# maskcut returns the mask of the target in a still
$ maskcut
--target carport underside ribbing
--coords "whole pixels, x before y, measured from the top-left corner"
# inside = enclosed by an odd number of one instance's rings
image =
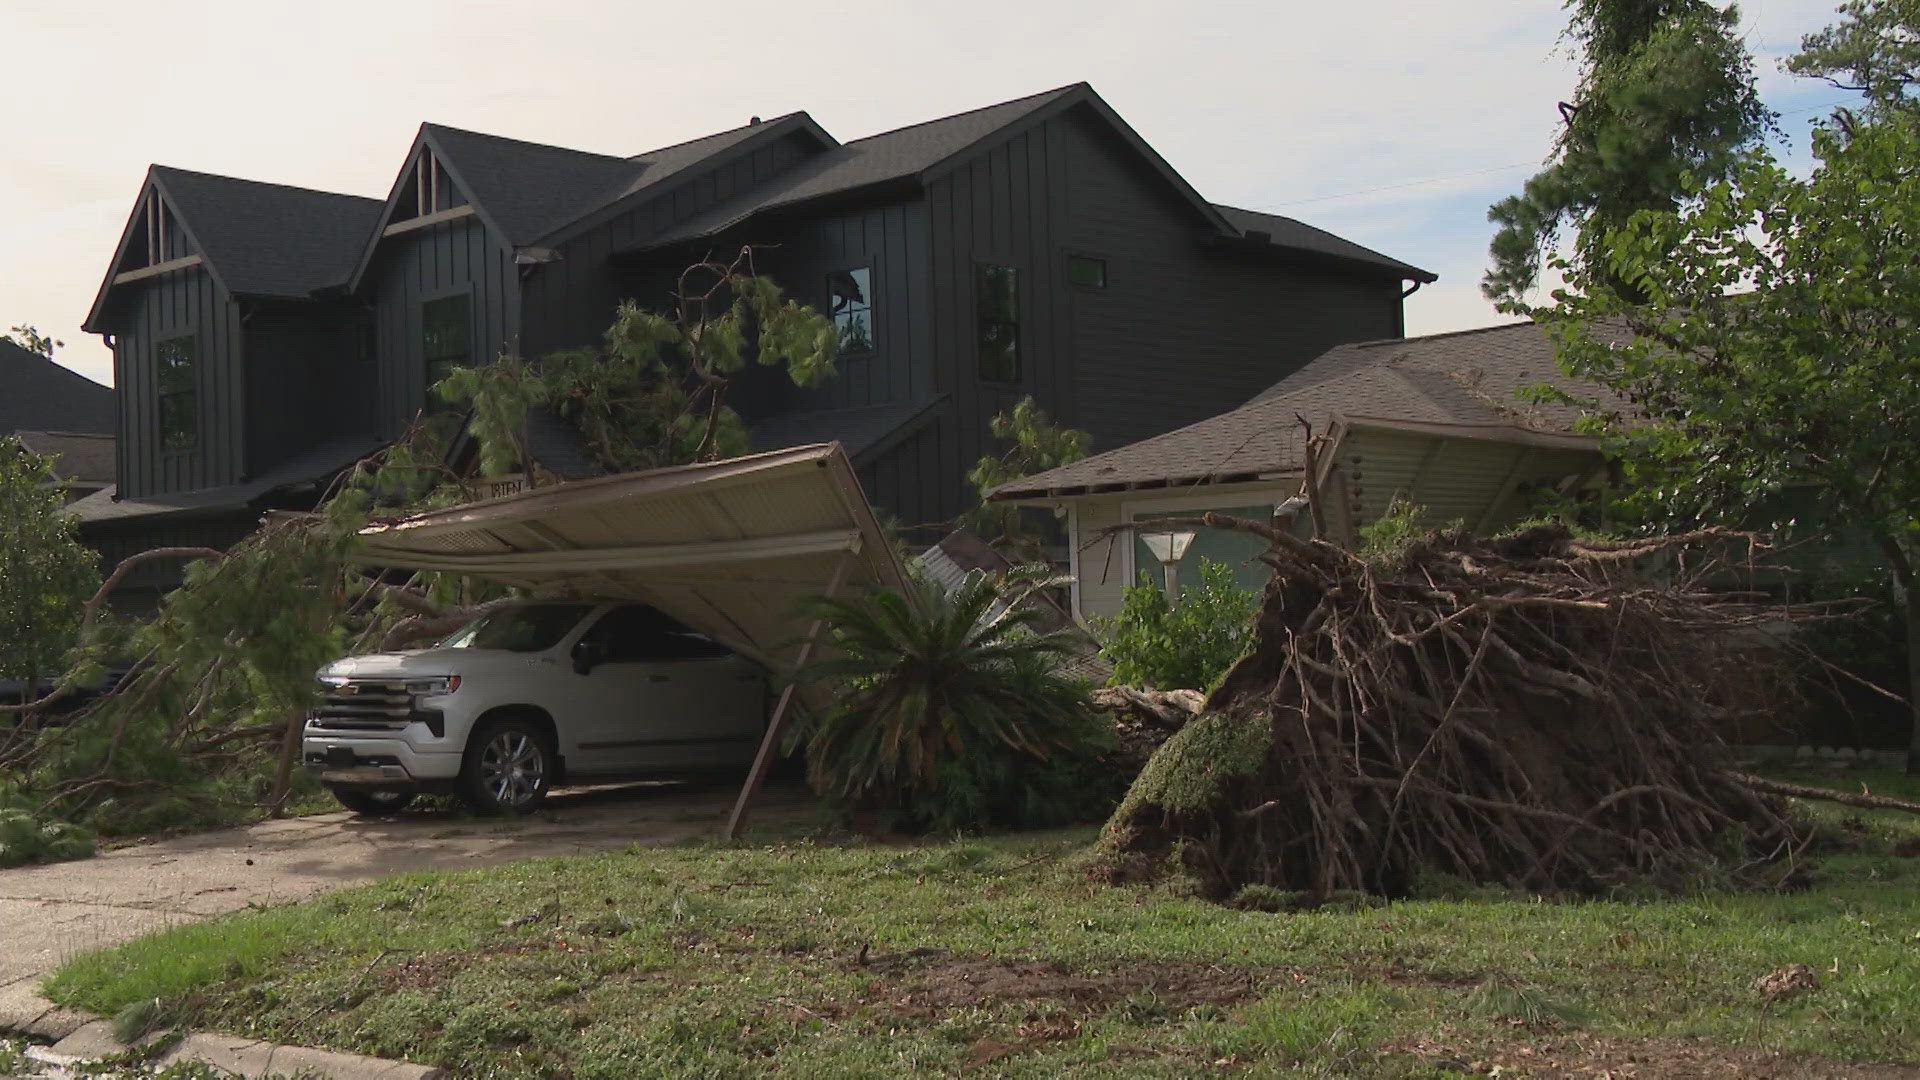
[[[458,573],[535,592],[647,603],[760,663],[779,676],[808,661],[823,627],[803,613],[805,601],[846,587],[904,589],[906,572],[876,521],[849,460],[837,443],[788,449],[741,458],[565,483],[363,529],[357,561],[374,566]],[[789,683],[781,692],[750,774],[729,818],[728,835],[736,836],[778,744],[782,726],[798,693],[808,708],[821,705],[814,695]]]

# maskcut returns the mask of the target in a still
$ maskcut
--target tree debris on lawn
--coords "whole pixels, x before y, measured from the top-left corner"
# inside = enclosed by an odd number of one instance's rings
[[[1256,534],[1272,545],[1263,559],[1276,570],[1254,624],[1252,646],[1189,721],[1154,755],[1109,823],[1094,872],[1112,881],[1143,880],[1181,869],[1217,898],[1254,884],[1322,897],[1349,890],[1404,896],[1427,877],[1556,893],[1598,893],[1624,886],[1687,888],[1709,880],[1753,888],[1787,885],[1808,839],[1780,802],[1729,771],[1720,729],[1779,702],[1781,684],[1767,678],[1783,625],[1818,614],[1707,586],[1752,563],[1764,544],[1758,537],[1718,530],[1622,542],[1579,540],[1558,526],[1533,527],[1495,540],[1450,531],[1408,541],[1390,556],[1366,557],[1249,521],[1209,514],[1156,525],[1229,529]]]

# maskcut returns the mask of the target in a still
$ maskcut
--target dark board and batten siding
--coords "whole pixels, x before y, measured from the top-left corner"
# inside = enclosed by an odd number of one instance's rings
[[[242,327],[238,303],[199,265],[119,287],[113,303],[115,385],[119,399],[116,448],[119,494],[135,498],[165,492],[191,491],[239,482],[244,476],[245,425]],[[194,338],[196,444],[191,449],[163,450],[159,426],[156,343],[189,334]]]
[[[1067,362],[1073,348],[1061,282],[1061,239],[1055,227],[1065,195],[1065,176],[1051,122],[1025,130],[933,181],[928,190],[933,335],[940,389],[950,395],[954,420],[937,446],[938,463],[932,466],[944,519],[959,514],[975,501],[964,475],[981,456],[1003,449],[989,436],[988,421],[1029,394],[1058,421],[1085,427],[1090,419],[1079,415]],[[1005,265],[1017,270],[1021,377],[1017,383],[988,382],[978,377],[975,271],[978,264]]]
[[[473,216],[389,237],[381,243],[370,274],[373,284],[371,295],[377,306],[376,341],[379,411],[377,434],[390,439],[405,431],[426,403],[426,364],[422,334],[422,303],[464,293],[470,296],[472,360],[476,363],[489,362],[503,350],[517,349],[520,323],[519,290],[513,252],[496,238],[477,216]]]
[[[376,408],[371,392],[376,377],[364,330],[374,313],[352,302],[321,305],[263,302],[248,312],[246,324],[246,368],[249,423],[247,434],[249,475],[259,475],[305,449],[350,435],[374,431]]]
[[[660,257],[638,265],[609,262],[614,253],[641,243],[662,230],[783,172],[807,155],[806,146],[795,136],[785,137],[715,168],[668,181],[663,192],[563,242],[555,252],[557,257],[532,269],[524,284],[523,348],[535,358],[553,350],[598,345],[622,301],[631,299],[647,309],[666,310],[680,274],[690,262],[711,254],[730,259],[733,252],[722,244],[689,252],[662,253]]]
[[[1393,275],[1347,271],[1334,264],[1235,251],[1210,239],[1194,213],[1109,130],[1083,114],[1069,113],[1053,121],[1050,144],[1063,153],[1069,196],[1060,222],[1064,249],[1106,260],[1108,284],[1104,291],[1067,287],[1072,313],[1072,420],[1095,434],[1096,451],[1123,445],[1233,409],[1336,344],[1400,336],[1401,282]]]

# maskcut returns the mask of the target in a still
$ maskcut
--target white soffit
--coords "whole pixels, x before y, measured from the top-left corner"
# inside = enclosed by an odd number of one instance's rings
[[[362,529],[357,562],[384,567],[448,571],[528,589],[539,594],[643,601],[779,671],[787,668],[812,623],[800,605],[825,591],[842,565],[842,591],[876,587],[904,589],[906,573],[880,529],[844,451],[837,443],[787,449],[740,458],[557,484]]]

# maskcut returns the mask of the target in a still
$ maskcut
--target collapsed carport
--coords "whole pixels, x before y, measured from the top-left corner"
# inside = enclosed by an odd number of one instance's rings
[[[380,567],[451,572],[548,594],[645,602],[763,665],[778,678],[806,662],[822,629],[802,611],[804,600],[850,587],[903,588],[906,572],[880,529],[845,453],[837,443],[794,448],[727,460],[559,484],[441,510],[362,530],[357,562]],[[781,692],[755,760],[728,821],[728,835],[734,837],[775,753],[780,730],[800,688],[790,685]]]

